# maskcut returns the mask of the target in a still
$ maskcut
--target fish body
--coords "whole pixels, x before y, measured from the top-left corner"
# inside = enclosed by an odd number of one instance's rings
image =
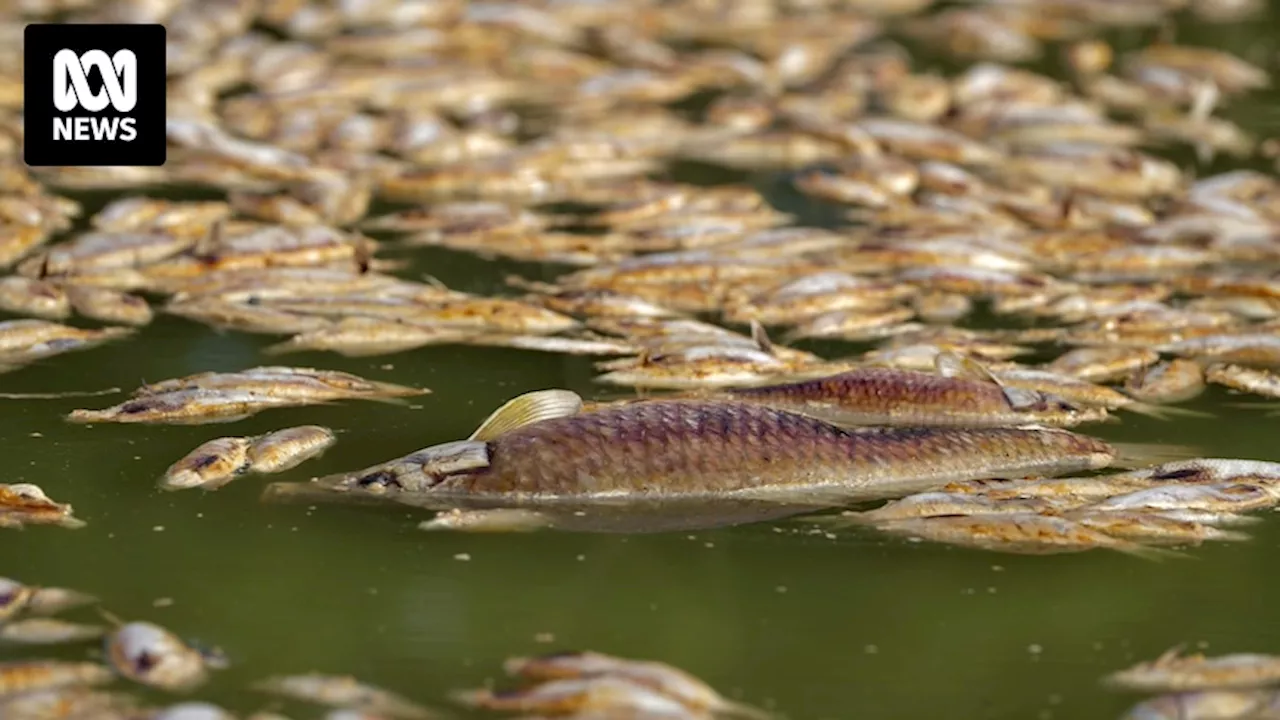
[[[1108,466],[1115,458],[1115,449],[1102,441],[1054,428],[873,428],[847,430],[810,417],[750,404],[688,401],[648,401],[549,419],[513,429],[489,440],[451,443],[450,461],[471,453],[461,470],[442,472],[433,448],[339,479],[338,486],[353,489],[408,490],[440,496],[557,499],[724,496],[761,497],[835,494],[841,497],[889,497],[932,488],[952,481],[1000,475],[1054,474]]]
[[[248,469],[256,473],[275,473],[294,468],[304,462],[321,454],[336,442],[336,437],[331,429],[310,425],[289,428],[269,433],[253,440],[247,449],[246,458]]]
[[[200,487],[211,489],[225,485],[237,475],[246,472],[249,467],[248,451],[251,439],[242,437],[221,437],[205,442],[169,467],[162,477],[160,484],[163,489],[172,490]]]
[[[993,426],[1031,424],[1066,426],[1104,419],[1107,413],[1100,409],[1078,409],[1051,395],[1034,391],[1025,391],[1012,395],[995,383],[889,368],[862,368],[831,376],[787,384],[729,390],[725,395],[735,401],[764,405],[796,413],[807,414],[838,424],[866,425],[959,426]]]
[[[1182,692],[1208,690],[1238,690],[1267,687],[1280,682],[1280,657],[1254,653],[1239,653],[1213,657],[1198,655],[1183,655],[1175,648],[1155,660],[1138,664],[1108,676],[1105,682],[1111,686],[1146,692]]]

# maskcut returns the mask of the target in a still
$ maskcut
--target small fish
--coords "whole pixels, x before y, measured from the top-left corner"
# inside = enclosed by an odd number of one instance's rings
[[[183,390],[204,389],[222,389],[257,392],[268,396],[301,400],[326,400],[344,398],[401,398],[418,396],[429,393],[427,389],[369,380],[351,373],[303,367],[275,366],[261,366],[228,373],[206,372],[145,385],[134,393],[139,397]]]
[[[73,643],[101,637],[106,630],[100,626],[74,623],[52,618],[28,618],[9,623],[0,627],[0,641],[12,643],[35,645]]]
[[[529,681],[539,682],[600,677],[617,678],[651,689],[674,699],[693,711],[748,717],[765,718],[770,715],[761,710],[728,700],[703,681],[684,671],[665,663],[626,659],[595,652],[586,651],[557,653],[535,657],[518,657],[507,660],[503,666],[508,674]]]
[[[0,484],[0,527],[9,527],[20,528],[26,525],[56,525],[71,529],[83,528],[87,523],[74,517],[71,505],[58,503],[50,499],[39,486],[27,483]]]
[[[353,677],[313,673],[301,675],[272,677],[255,684],[256,689],[273,694],[329,706],[361,710],[391,718],[428,718],[434,716],[429,710],[403,697],[389,691],[366,684]]]
[[[944,490],[918,493],[893,501],[873,510],[861,512],[845,511],[839,517],[862,523],[874,524],[902,520],[933,517],[1019,513],[1042,513],[1069,507],[1074,503],[1064,502],[1062,498],[1037,497],[1015,498],[995,498],[977,494],[948,492]]]
[[[1138,511],[1199,510],[1233,513],[1271,507],[1278,502],[1275,494],[1259,484],[1244,482],[1232,482],[1201,485],[1186,485],[1172,484],[1150,488],[1112,497],[1089,506],[1090,511]]]
[[[1086,527],[1100,531],[1114,537],[1149,543],[1159,542],[1177,544],[1210,541],[1246,541],[1249,536],[1239,532],[1224,530],[1213,525],[1157,513],[1112,511],[1099,512],[1084,510],[1065,515],[1070,519]]]
[[[1269,370],[1257,369],[1228,364],[1212,364],[1204,372],[1206,380],[1211,383],[1227,387],[1239,391],[1272,398],[1280,398],[1280,374]]]
[[[1273,716],[1280,702],[1280,693],[1274,690],[1210,690],[1163,695],[1142,702],[1131,708],[1121,720],[1248,720]]]
[[[787,384],[729,390],[724,394],[730,399],[764,405],[787,411],[808,414],[833,423],[859,425],[969,426],[974,427],[1031,424],[1066,426],[1105,419],[1108,413],[1102,409],[1078,408],[1059,398],[1033,390],[1008,389],[986,375],[958,377],[962,370],[948,376],[888,368],[865,368],[827,377]],[[937,356],[943,365],[968,362],[953,354],[944,353]]]
[[[235,720],[235,716],[221,707],[206,702],[185,702],[168,706],[153,713],[148,720]]]
[[[1192,357],[1201,361],[1263,367],[1280,367],[1280,336],[1260,334],[1215,334],[1168,343],[1160,347],[1161,351],[1181,356]]]
[[[289,428],[269,433],[252,440],[247,449],[246,459],[248,470],[257,473],[276,473],[291,469],[310,459],[317,457],[336,442],[336,437],[332,430],[321,426],[309,425]]]
[[[40,615],[52,615],[70,609],[98,602],[97,598],[85,593],[69,589],[54,587],[35,587],[25,607],[28,613]]]
[[[302,351],[331,351],[349,357],[364,357],[397,353],[430,345],[461,343],[476,334],[474,330],[411,324],[407,322],[365,317],[348,317],[319,328],[303,331],[286,341],[266,348],[264,352],[271,355]]]
[[[1179,403],[1193,399],[1203,393],[1206,386],[1205,373],[1200,364],[1187,359],[1176,359],[1157,363],[1136,372],[1125,381],[1124,388],[1125,392],[1141,402],[1154,404]]]
[[[12,697],[7,699],[0,697],[0,717],[11,718],[15,720],[55,720],[87,718],[106,720],[130,720],[138,715],[136,700],[122,693],[106,692],[85,687],[71,687],[59,689],[41,690]]]
[[[661,692],[625,679],[611,677],[606,675],[548,681],[528,688],[501,692],[486,690],[455,692],[452,697],[461,704],[488,710],[575,716],[582,713],[606,713],[611,717],[620,715],[627,716],[637,714],[647,717],[684,717],[690,709],[677,699]]]
[[[188,691],[205,682],[208,675],[205,660],[199,652],[162,627],[146,622],[132,622],[115,629],[106,639],[105,652],[113,668],[125,678],[152,687],[173,692]]]
[[[175,490],[199,487],[209,490],[221,487],[250,469],[250,461],[248,455],[251,439],[244,437],[221,437],[205,442],[169,467],[161,478],[160,487],[166,490]]]
[[[162,393],[134,398],[114,406],[100,410],[77,409],[68,414],[67,421],[75,423],[145,423],[191,425],[232,422],[242,420],[268,408],[288,407],[306,404],[290,398],[281,398],[250,391],[232,391],[192,389]]]
[[[69,285],[64,288],[72,308],[80,315],[104,322],[125,325],[140,326],[149,324],[153,318],[153,312],[146,300],[138,296],[112,289],[80,285]]]
[[[1153,350],[1141,348],[1113,347],[1111,348],[1081,348],[1068,352],[1045,366],[1046,370],[1071,376],[1088,382],[1099,383],[1107,383],[1121,379],[1141,370],[1159,361],[1161,355]]]
[[[23,694],[71,687],[105,685],[115,678],[111,669],[99,663],[49,660],[13,661],[0,663],[0,700]]]
[[[1152,557],[1151,549],[1126,540],[1119,539],[1064,518],[1031,513],[963,516],[945,516],[888,521],[876,524],[877,530],[943,543],[986,550],[1025,554],[1044,554],[1080,552],[1098,548],[1106,548],[1139,556]]]
[[[430,531],[497,532],[521,532],[555,527],[555,518],[539,511],[517,508],[501,508],[466,510],[454,508],[440,513],[433,518],[419,524],[418,529]]]
[[[1144,662],[1109,675],[1105,680],[1107,685],[1145,692],[1181,692],[1203,690],[1236,690],[1266,687],[1280,682],[1280,657],[1269,655],[1244,653],[1210,657],[1198,654],[1182,656],[1180,648],[1172,648],[1153,661]]]
[[[67,294],[58,286],[49,282],[15,275],[0,278],[0,309],[9,312],[49,320],[61,320],[71,316],[71,305]]]

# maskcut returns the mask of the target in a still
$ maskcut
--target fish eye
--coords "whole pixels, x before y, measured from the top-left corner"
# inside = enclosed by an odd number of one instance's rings
[[[385,489],[390,488],[403,489],[402,485],[393,473],[389,471],[383,470],[360,477],[356,481],[356,486],[365,489]]]

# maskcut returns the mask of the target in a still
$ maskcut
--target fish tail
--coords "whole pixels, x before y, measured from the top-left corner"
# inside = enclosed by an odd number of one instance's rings
[[[1134,469],[1200,457],[1203,453],[1195,446],[1158,443],[1110,443],[1115,452],[1115,457],[1111,464],[1113,467]]]
[[[1215,417],[1212,413],[1173,406],[1157,405],[1140,402],[1133,402],[1123,406],[1123,409],[1160,420],[1171,420],[1177,418],[1198,418],[1203,419]]]
[[[265,355],[274,356],[301,351],[303,348],[298,347],[292,339],[277,343],[265,347],[260,351]]]

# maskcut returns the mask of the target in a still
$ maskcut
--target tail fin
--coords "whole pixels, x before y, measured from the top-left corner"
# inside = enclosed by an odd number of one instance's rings
[[[1194,446],[1156,443],[1110,443],[1117,453],[1111,467],[1134,469],[1200,457],[1204,453]]]

